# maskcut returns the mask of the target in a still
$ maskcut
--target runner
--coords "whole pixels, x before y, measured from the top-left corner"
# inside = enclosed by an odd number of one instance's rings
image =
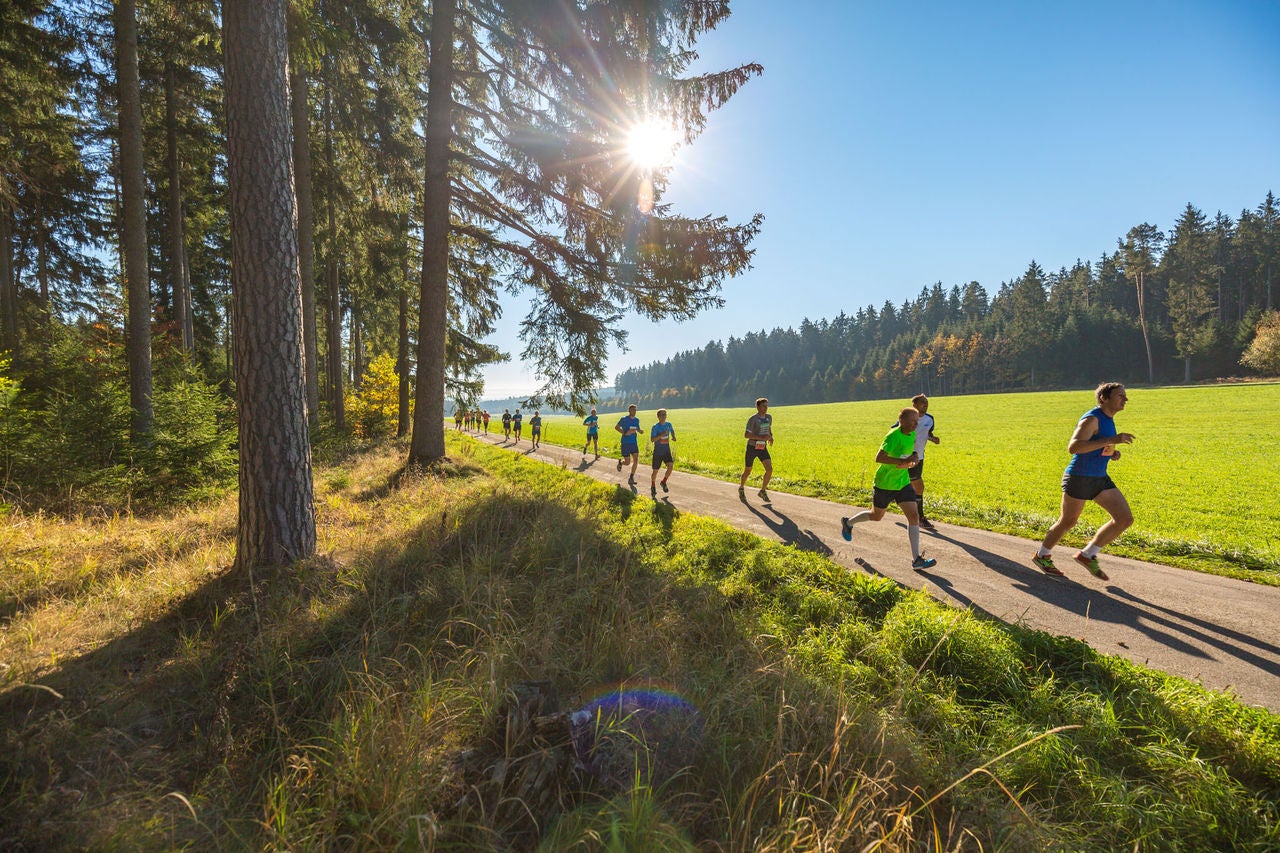
[[[667,410],[659,409],[656,414],[658,421],[651,429],[650,440],[652,444],[652,456],[651,495],[656,496],[656,481],[658,470],[665,464],[666,472],[661,482],[661,487],[664,493],[670,492],[667,483],[671,475],[673,467],[673,459],[670,443],[676,440],[674,426],[667,421]]]
[[[515,443],[518,444],[521,438],[523,417],[521,412],[518,408],[513,416],[512,421]]]
[[[1072,459],[1065,470],[1062,482],[1061,516],[1049,529],[1032,560],[1033,564],[1049,575],[1063,575],[1052,560],[1052,549],[1077,522],[1087,502],[1093,500],[1110,515],[1110,520],[1100,526],[1086,547],[1074,555],[1074,559],[1096,577],[1104,581],[1109,579],[1098,563],[1097,556],[1101,549],[1112,542],[1133,523],[1133,515],[1125,497],[1107,473],[1109,463],[1122,457],[1117,445],[1133,443],[1133,434],[1116,432],[1114,416],[1125,408],[1127,397],[1126,389],[1120,382],[1101,383],[1094,392],[1098,405],[1081,416],[1067,447]]]
[[[488,428],[490,419],[490,415],[487,410],[483,410],[481,415],[483,423],[483,429],[486,436],[488,433]]]
[[[501,419],[504,433],[504,439],[509,440],[511,436],[512,417],[510,413],[509,409],[505,409]]]
[[[596,408],[592,406],[589,416],[583,421],[583,425],[587,427],[586,438],[581,454],[585,457],[588,445],[594,445],[594,451],[595,457],[599,458],[598,439],[598,425],[599,419],[596,412]]]
[[[900,411],[897,425],[887,433],[877,454],[876,461],[879,465],[875,476],[873,494],[873,509],[861,512],[851,517],[841,517],[841,536],[847,541],[852,541],[852,526],[857,523],[880,521],[891,502],[896,502],[906,518],[908,535],[912,556],[912,568],[918,571],[936,566],[936,560],[924,557],[920,550],[920,529],[917,505],[918,497],[910,483],[909,469],[919,463],[919,455],[914,451],[915,434],[920,415],[915,408],[907,407]]]
[[[620,473],[626,460],[631,457],[631,469],[628,481],[633,483],[638,464],[639,455],[638,446],[638,435],[641,428],[640,420],[636,416],[637,406],[633,404],[628,406],[628,414],[619,419],[614,429],[623,435],[620,444],[620,457],[617,468]]]
[[[454,413],[455,427],[455,431],[461,431],[464,418],[463,412],[461,408],[457,408]]]
[[[760,459],[764,468],[763,483],[758,495],[767,502],[771,500],[766,488],[772,476],[772,465],[768,447],[773,445],[772,416],[767,413],[769,401],[764,396],[756,400],[756,413],[749,418],[744,435],[747,441],[744,470],[741,476],[739,490],[739,498],[745,498],[745,484],[752,471],[755,459]]]
[[[918,394],[910,401],[919,414],[919,422],[916,429],[914,449],[918,456],[918,463],[909,469],[910,483],[917,495],[917,506],[921,529],[933,531],[936,527],[925,517],[923,496],[924,492],[923,474],[926,448],[929,442],[939,445],[940,439],[934,431],[935,421],[934,417],[928,414],[929,401],[926,395]]]
[[[535,410],[534,414],[530,419],[532,448],[537,449],[540,443],[542,420],[539,411]]]

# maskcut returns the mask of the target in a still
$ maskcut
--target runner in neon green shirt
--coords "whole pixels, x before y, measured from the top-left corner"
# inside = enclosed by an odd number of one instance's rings
[[[841,519],[842,537],[847,541],[852,541],[852,528],[854,524],[882,520],[890,503],[896,502],[907,520],[909,541],[911,548],[913,569],[922,570],[936,566],[936,560],[924,557],[920,550],[920,531],[917,496],[910,483],[910,468],[919,462],[919,456],[916,452],[914,433],[919,421],[919,414],[915,408],[907,407],[900,411],[897,424],[885,437],[876,457],[879,467],[875,475],[873,495],[873,508]]]

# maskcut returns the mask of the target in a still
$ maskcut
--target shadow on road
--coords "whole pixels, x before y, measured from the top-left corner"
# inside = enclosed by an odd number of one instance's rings
[[[782,541],[797,548],[830,557],[834,551],[817,535],[809,529],[802,530],[787,516],[778,510],[770,503],[765,506],[776,519],[758,509],[747,501],[745,497],[739,496],[742,503],[766,526]]]

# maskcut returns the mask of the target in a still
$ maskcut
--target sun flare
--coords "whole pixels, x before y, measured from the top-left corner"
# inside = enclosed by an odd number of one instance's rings
[[[669,164],[679,141],[679,135],[670,124],[654,118],[650,118],[636,124],[628,132],[626,142],[627,155],[635,165],[643,169],[653,169]]]

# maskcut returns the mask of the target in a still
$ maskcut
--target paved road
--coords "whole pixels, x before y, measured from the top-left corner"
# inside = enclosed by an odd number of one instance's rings
[[[1068,547],[1057,548],[1058,564],[1069,576],[1051,578],[1028,564],[1037,542],[1012,536],[940,523],[936,534],[923,533],[922,547],[939,565],[925,572],[912,571],[904,521],[892,513],[879,523],[856,526],[852,545],[841,538],[839,518],[853,511],[838,503],[772,491],[768,504],[749,488],[746,502],[739,498],[736,485],[676,471],[670,478],[670,493],[657,497],[682,511],[718,518],[755,534],[823,554],[848,568],[884,575],[906,586],[926,589],[943,602],[982,611],[997,618],[1085,641],[1100,652],[1120,655],[1151,667],[1201,682],[1206,687],[1234,692],[1242,701],[1280,713],[1280,589],[1104,554],[1103,563],[1111,581],[1098,581],[1071,560]],[[479,438],[546,462],[557,464],[648,497],[650,468],[643,459],[633,488],[627,482],[627,472],[617,473],[615,457],[582,457],[578,451],[545,444],[532,452],[527,438],[516,447],[498,435]]]

